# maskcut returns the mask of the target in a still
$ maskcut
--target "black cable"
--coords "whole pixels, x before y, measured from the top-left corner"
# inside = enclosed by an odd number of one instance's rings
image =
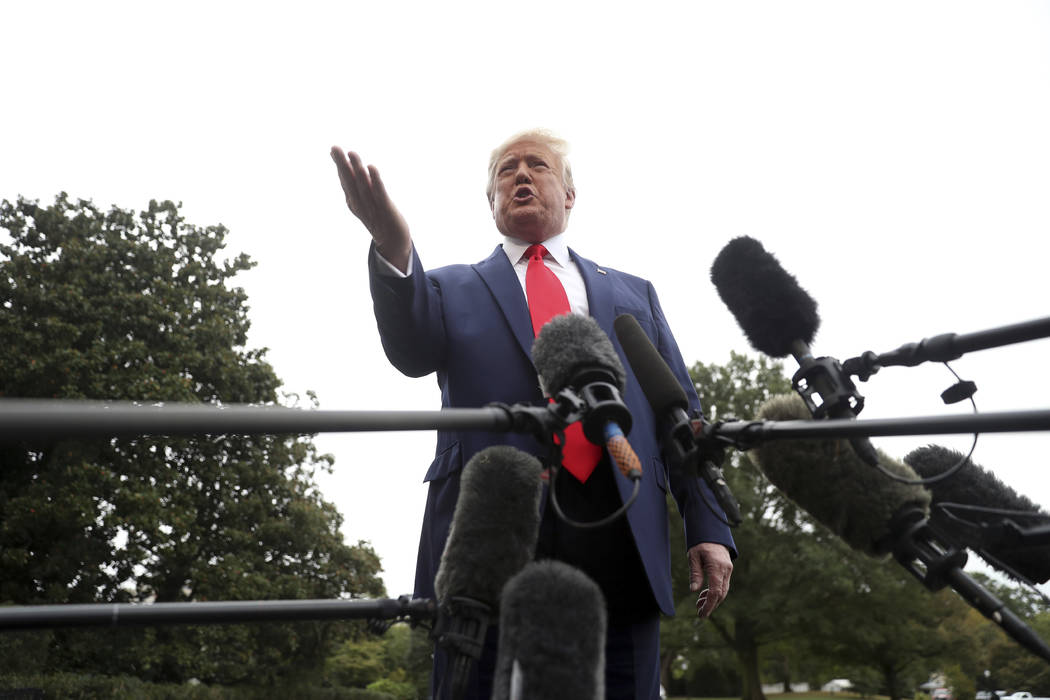
[[[578,522],[566,516],[558,502],[555,487],[557,476],[560,471],[558,467],[551,466],[550,471],[549,489],[551,502],[558,517],[567,524],[582,529],[594,529],[610,524],[620,517],[626,514],[627,509],[634,503],[640,492],[640,480],[634,480],[634,487],[631,495],[626,502],[612,513],[598,521],[586,522]]]
[[[917,479],[909,479],[889,471],[882,463],[877,461],[875,465],[878,470],[888,478],[894,481],[908,485],[915,485],[926,486],[936,483],[953,476],[969,461],[975,449],[980,433],[975,433],[969,452],[955,464],[939,474],[929,477]],[[948,363],[944,362],[945,367],[961,382],[961,378]],[[971,393],[968,398],[971,403],[975,415],[979,414],[976,404]]]

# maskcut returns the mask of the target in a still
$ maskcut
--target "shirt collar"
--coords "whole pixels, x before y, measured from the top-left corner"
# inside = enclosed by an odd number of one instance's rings
[[[564,232],[548,239],[541,244],[547,249],[550,259],[562,266],[568,266],[570,258]],[[512,265],[516,265],[520,261],[526,250],[532,244],[509,236],[503,236],[503,249]]]

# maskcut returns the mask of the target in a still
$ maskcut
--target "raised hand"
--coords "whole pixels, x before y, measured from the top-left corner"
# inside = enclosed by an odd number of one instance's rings
[[[365,167],[356,152],[344,152],[339,146],[332,146],[331,156],[336,165],[340,181],[348,208],[364,225],[371,235],[378,251],[382,257],[403,272],[407,272],[407,266],[412,245],[408,225],[389,197],[377,169],[371,165]]]

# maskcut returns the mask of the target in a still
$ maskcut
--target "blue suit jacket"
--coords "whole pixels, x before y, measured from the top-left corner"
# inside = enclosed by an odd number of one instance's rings
[[[418,254],[413,254],[413,268],[408,279],[378,273],[373,250],[369,255],[371,291],[382,344],[391,363],[404,374],[414,377],[436,372],[443,407],[480,407],[493,402],[542,404],[544,400],[530,353],[534,336],[526,302],[520,283],[505,253],[499,245],[488,258],[474,265],[455,265],[424,272]],[[591,315],[611,339],[626,369],[626,386],[623,396],[634,421],[628,439],[644,465],[639,497],[626,514],[655,599],[664,613],[673,615],[666,493],[671,490],[685,521],[687,547],[703,541],[720,543],[735,551],[730,530],[707,509],[700,491],[701,487],[712,505],[715,498],[694,478],[669,478],[660,458],[656,420],[613,333],[613,320],[623,312],[635,317],[683,385],[695,411],[700,404],[651,282],[595,264],[569,250],[584,279]],[[460,470],[475,453],[493,444],[509,444],[539,457],[544,450],[531,436],[488,432],[439,431],[435,458],[424,479],[430,486],[418,553],[415,596],[434,597],[433,583],[448,534],[458,494]],[[611,466],[622,498],[630,495],[633,484]]]

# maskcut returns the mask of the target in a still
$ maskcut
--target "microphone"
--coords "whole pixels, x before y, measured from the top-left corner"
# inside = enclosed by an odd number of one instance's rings
[[[609,338],[593,318],[577,314],[558,315],[543,326],[532,347],[532,354],[544,395],[556,398],[565,391],[576,392],[587,406],[582,418],[584,436],[595,445],[604,445],[625,477],[637,481],[642,475],[641,463],[626,439],[632,425],[632,417],[621,396],[625,383],[625,370]]]
[[[753,460],[776,487],[854,549],[876,557],[889,553],[932,592],[948,585],[986,617],[996,623],[1013,639],[1040,658],[1050,661],[1050,647],[998,599],[962,570],[967,560],[966,553],[952,546],[926,516],[931,497],[923,487],[890,480],[861,461],[839,440],[794,440],[760,445],[751,452]],[[808,412],[804,402],[795,394],[772,397],[758,411],[762,420],[782,421],[807,419]],[[912,468],[879,453],[880,460],[888,471],[912,480],[919,478]]]
[[[899,511],[916,510],[924,514],[928,511],[931,495],[919,485],[900,483],[858,461],[850,449],[845,449],[842,440],[784,440],[759,444],[750,454],[771,483],[852,547],[875,557],[891,552],[895,534],[890,526]],[[759,410],[759,419],[779,421],[809,419],[808,411],[799,396],[789,394],[771,397]],[[880,461],[894,474],[912,480],[919,479],[911,468],[880,453]]]
[[[796,353],[798,343],[807,345],[812,342],[820,323],[816,302],[762,245],[759,241],[746,236],[741,236],[730,241],[716,256],[711,269],[711,278],[722,300],[733,314],[753,348],[776,359]]]
[[[996,568],[1016,579],[1028,583],[1046,583],[1050,578],[1050,546],[1045,536],[1038,546],[1025,543],[1026,534],[1035,532],[1034,527],[1045,529],[1050,521],[1050,516],[1026,497],[1018,494],[992,474],[967,459],[957,473],[926,486],[932,493],[933,506],[930,520],[957,546],[971,549]],[[966,458],[959,452],[935,445],[914,449],[904,459],[922,478],[931,478],[945,472]]]
[[[816,302],[757,240],[743,236],[731,240],[717,255],[711,269],[711,278],[721,298],[736,319],[754,349],[777,359],[792,354],[800,368],[791,379],[813,417],[853,418],[862,410],[864,401],[849,376],[834,357],[814,358],[809,347],[820,325]],[[849,441],[861,458],[873,466],[878,462],[876,452],[868,439],[858,438]]]
[[[479,452],[471,458],[462,471],[459,496],[455,507],[450,530],[434,584],[439,606],[438,621],[432,636],[449,655],[445,678],[451,678],[452,698],[463,698],[472,666],[480,657],[488,625],[495,618],[501,591],[507,580],[532,560],[538,538],[542,467],[535,457],[509,446],[493,446]]]
[[[623,313],[614,320],[614,329],[630,365],[655,415],[667,426],[664,443],[670,453],[673,469],[688,464],[697,470],[711,489],[731,525],[738,525],[742,520],[738,505],[729,488],[722,470],[709,455],[700,455],[693,426],[687,414],[688,398],[680,383],[634,317]]]
[[[500,618],[500,634],[492,700],[601,700],[606,696],[604,687],[606,619],[604,600],[599,587],[579,569],[555,560],[545,560],[529,564],[508,582],[503,591]]]

